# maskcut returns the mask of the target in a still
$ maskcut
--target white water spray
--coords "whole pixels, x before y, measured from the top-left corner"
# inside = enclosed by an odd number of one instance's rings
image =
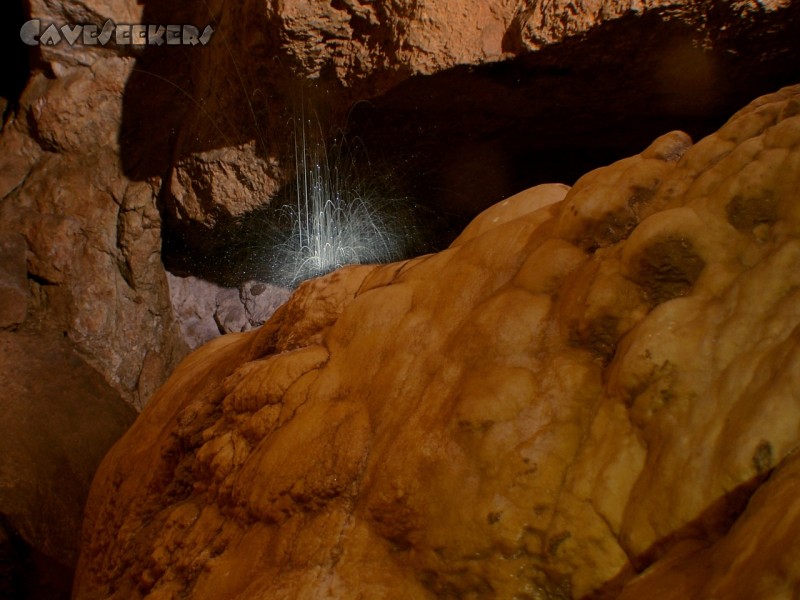
[[[302,115],[295,119],[294,138],[295,177],[293,202],[284,205],[285,216],[291,223],[291,237],[278,250],[278,260],[286,282],[293,286],[306,279],[326,273],[349,264],[379,263],[401,258],[413,234],[410,220],[405,218],[401,200],[382,198],[356,173],[355,162],[346,154],[346,147],[340,143],[326,149],[320,129]]]

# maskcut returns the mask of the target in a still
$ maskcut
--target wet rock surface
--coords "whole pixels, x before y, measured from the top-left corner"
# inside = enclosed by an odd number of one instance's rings
[[[797,587],[796,451],[800,442],[798,222],[796,195],[800,180],[800,87],[759,98],[728,121],[717,133],[693,143],[680,131],[659,137],[644,152],[588,174],[573,185],[535,188],[491,207],[442,253],[380,267],[350,267],[305,284],[258,331],[222,336],[189,356],[105,459],[92,486],[75,598],[191,598],[444,597],[629,597],[633,598],[784,597]]]

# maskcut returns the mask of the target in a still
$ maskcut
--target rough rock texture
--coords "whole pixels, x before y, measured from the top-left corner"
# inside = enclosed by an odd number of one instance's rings
[[[412,195],[423,203],[470,217],[520,190],[543,182],[562,181],[570,184],[590,170],[635,153],[665,131],[680,129],[698,140],[718,129],[730,115],[753,98],[800,81],[800,3],[772,11],[764,9],[743,10],[742,5],[728,2],[693,2],[680,11],[676,5],[627,12],[593,26],[595,2],[548,3],[536,2],[536,11],[545,11],[549,26],[575,27],[580,32],[534,51],[524,51],[523,39],[516,35],[522,48],[514,58],[472,67],[456,67],[427,76],[413,77],[385,93],[353,107],[348,131],[363,142],[370,155],[382,155],[414,174]],[[613,13],[626,3],[603,2]],[[527,18],[521,9],[517,19]]]
[[[14,544],[0,542],[0,598],[62,598],[77,560],[80,526],[90,482],[103,455],[133,421],[136,414],[104,380],[100,374],[88,367],[62,337],[0,332],[0,494],[0,533],[18,537]]]
[[[509,42],[512,47],[532,51],[560,41],[565,38],[581,34],[605,22],[633,14],[642,14],[649,11],[662,10],[674,18],[694,20],[700,26],[721,13],[727,12],[738,17],[743,17],[761,13],[768,13],[788,7],[793,0],[738,0],[731,2],[687,2],[679,0],[581,0],[574,1],[554,0],[526,0],[515,14],[513,33]]]
[[[0,459],[0,597],[56,599],[69,597],[84,503],[94,471],[104,453],[134,419],[134,407],[141,408],[187,351],[172,315],[165,272],[161,262],[161,220],[156,202],[160,179],[134,181],[124,176],[119,156],[124,87],[136,60],[113,49],[89,49],[64,45],[43,47],[32,59],[36,66],[20,98],[10,98],[0,137]],[[54,3],[33,1],[29,6],[32,17],[59,22],[98,22],[112,17],[122,23],[137,18],[137,2]]]
[[[637,598],[785,598],[800,586],[797,563],[800,420],[800,211],[800,85],[760,99],[735,115],[719,132],[695,144],[682,132],[666,133],[640,154],[587,174],[572,187],[548,186],[532,189],[486,210],[447,251],[388,266],[348,268],[306,284],[258,331],[221,337],[188,356],[104,461],[92,486],[74,598],[574,598],[593,594]]]
[[[263,324],[289,296],[289,289],[252,281],[246,283],[239,289],[224,288],[195,277],[180,277],[167,273],[175,317],[180,325],[183,338],[192,350],[221,334],[248,331]]]
[[[6,124],[0,138],[5,164],[0,174],[0,191],[4,194],[0,208],[0,231],[23,237],[21,273],[18,256],[2,263],[13,265],[17,290],[30,288],[27,328],[61,331],[131,404],[141,407],[163,381],[185,351],[171,313],[168,287],[160,256],[161,243],[160,216],[156,204],[158,181],[129,181],[121,172],[117,134],[121,116],[123,87],[133,65],[131,58],[100,56],[89,66],[62,67],[54,78],[34,73],[20,101],[19,113]],[[21,307],[4,325],[20,324]]]

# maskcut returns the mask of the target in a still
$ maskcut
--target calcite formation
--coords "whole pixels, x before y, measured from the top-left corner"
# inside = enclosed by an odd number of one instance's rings
[[[713,135],[694,143],[682,132],[666,133],[640,154],[587,174],[572,187],[542,185],[484,211],[444,252],[396,264],[347,268],[304,284],[260,330],[220,337],[187,357],[104,461],[95,479],[87,509],[74,598],[152,599],[383,598],[786,598],[798,590],[800,394],[800,85],[753,101]]]

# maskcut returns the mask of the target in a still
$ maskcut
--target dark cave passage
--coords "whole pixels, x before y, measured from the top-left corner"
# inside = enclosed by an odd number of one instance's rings
[[[28,6],[21,0],[16,0],[7,7],[2,22],[2,34],[4,39],[14,41],[5,49],[3,61],[4,69],[3,75],[0,79],[0,97],[6,101],[0,106],[0,125],[4,122],[7,115],[17,109],[19,98],[27,82],[30,72],[30,49],[19,41],[19,32],[22,25],[29,17],[30,11]]]
[[[800,16],[795,6],[793,14],[775,13],[759,36],[743,25],[740,30],[712,30],[713,15],[709,15],[709,33],[691,29],[657,11],[619,19],[561,44],[499,63],[459,67],[427,77],[413,77],[381,97],[354,106],[348,131],[362,140],[368,151],[405,166],[411,194],[423,204],[470,219],[486,207],[535,184],[557,182],[571,185],[584,173],[640,152],[659,136],[672,130],[686,131],[695,142],[719,128],[735,112],[756,97],[800,81]]]

